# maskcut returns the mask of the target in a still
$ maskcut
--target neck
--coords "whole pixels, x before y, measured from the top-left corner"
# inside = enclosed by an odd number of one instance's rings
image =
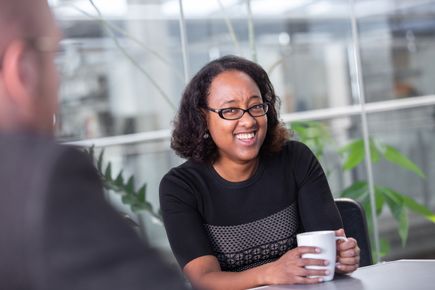
[[[213,165],[214,168],[221,177],[231,182],[239,182],[244,181],[248,179],[253,176],[258,166],[259,161],[258,157],[252,160],[244,162],[236,162],[227,160],[223,160],[222,158],[218,159]]]
[[[5,133],[24,133],[40,135],[52,137],[53,133],[48,129],[43,128],[36,125],[39,123],[35,122],[31,123],[31,122],[20,117],[17,112],[12,110],[6,111],[0,109],[0,132]]]

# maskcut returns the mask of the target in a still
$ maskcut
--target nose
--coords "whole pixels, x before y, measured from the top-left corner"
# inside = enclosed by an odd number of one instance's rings
[[[249,112],[245,112],[241,118],[239,120],[239,124],[244,126],[248,128],[255,126],[256,126],[257,122],[256,118],[250,115]]]

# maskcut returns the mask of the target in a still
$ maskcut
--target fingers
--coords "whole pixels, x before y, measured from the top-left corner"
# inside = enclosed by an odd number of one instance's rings
[[[347,258],[358,257],[360,255],[360,251],[358,247],[354,248],[350,248],[352,249],[338,251],[338,257],[341,258]]]
[[[293,249],[288,252],[282,257],[280,259],[286,273],[286,279],[289,279],[284,283],[299,284],[309,284],[318,283],[323,281],[323,277],[329,275],[329,271],[323,268],[329,263],[325,259],[307,258],[303,258],[303,255],[308,254],[315,254],[320,253],[320,249],[315,247],[302,246]],[[318,269],[310,268],[313,267]]]
[[[335,235],[339,237],[345,237],[345,233],[344,229],[340,228],[342,229],[339,229],[335,231]]]
[[[309,284],[318,283],[323,281],[324,276],[328,276],[329,272],[328,270],[320,269],[315,269],[299,268],[294,272],[295,278],[295,283],[300,284]]]
[[[320,249],[315,247],[309,247],[303,246],[301,247],[297,247],[290,251],[285,255],[287,257],[283,257],[287,262],[287,264],[292,264],[298,267],[304,268],[306,266],[324,266],[328,265],[328,261],[323,259],[319,259],[310,257],[302,257],[306,254],[316,254],[320,252]]]
[[[348,238],[348,240],[344,242],[338,244],[337,247],[338,256],[344,258],[355,257],[360,255],[360,249],[357,244],[357,242],[356,240],[352,238]]]
[[[322,266],[326,265],[327,261],[323,259],[316,259],[315,256],[310,257],[310,256],[304,258],[305,253],[306,254],[316,254],[320,253],[320,249],[316,247],[300,246],[302,247],[297,247],[289,251],[280,258],[288,263],[298,265],[296,266],[302,267],[308,265],[315,265]]]
[[[359,265],[360,259],[360,257],[358,256],[354,257],[346,258],[339,258],[338,261],[339,264],[348,265]]]
[[[326,266],[330,263],[326,260],[320,259],[312,259],[304,258],[300,260],[301,262],[301,266]]]
[[[315,253],[320,253],[320,248],[317,247],[301,246],[294,249],[296,253],[300,256],[303,254],[308,253],[312,253],[317,254]]]
[[[321,282],[323,282],[323,278],[319,277],[314,277],[312,278],[308,277],[304,277],[298,276],[295,280],[296,284],[315,284]]]
[[[300,258],[298,261],[298,265],[299,267],[297,271],[296,275],[302,279],[296,283],[301,284],[309,284],[318,283],[323,281],[323,276],[329,275],[329,271],[326,269],[321,269],[317,268],[313,269],[312,267],[326,267],[329,263],[328,261],[323,259],[307,258]],[[300,249],[300,253],[312,253],[313,249]],[[315,253],[318,253],[317,249],[314,248]]]
[[[304,268],[301,274],[301,276],[307,277],[320,276],[327,276],[329,273],[329,271],[325,269],[308,269]]]
[[[313,269],[301,268],[296,275],[298,276],[296,277],[302,278],[301,280],[296,283],[301,284],[309,284],[322,282],[324,280],[324,276],[326,276],[330,274],[331,273],[327,270],[323,269]]]
[[[337,247],[337,263],[336,268],[338,272],[343,273],[349,273],[354,271],[358,268],[360,259],[360,250],[355,239],[349,237],[348,240],[338,244]]]
[[[348,238],[347,241],[338,241],[337,244],[337,249],[339,252],[348,250],[353,249],[357,247],[357,241],[353,238]]]
[[[352,265],[341,264],[341,263],[336,265],[336,272],[341,273],[350,273],[358,269],[358,264],[350,264]]]

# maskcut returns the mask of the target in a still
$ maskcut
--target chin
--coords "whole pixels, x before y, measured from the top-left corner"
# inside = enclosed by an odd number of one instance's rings
[[[252,152],[244,152],[238,155],[238,159],[246,162],[249,161],[251,161],[255,159],[259,156],[259,150],[256,150]]]

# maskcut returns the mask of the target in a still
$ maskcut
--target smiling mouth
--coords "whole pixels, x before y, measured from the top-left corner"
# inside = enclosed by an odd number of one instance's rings
[[[252,133],[244,133],[236,134],[236,138],[239,140],[249,140],[255,137],[255,132],[250,132]]]

